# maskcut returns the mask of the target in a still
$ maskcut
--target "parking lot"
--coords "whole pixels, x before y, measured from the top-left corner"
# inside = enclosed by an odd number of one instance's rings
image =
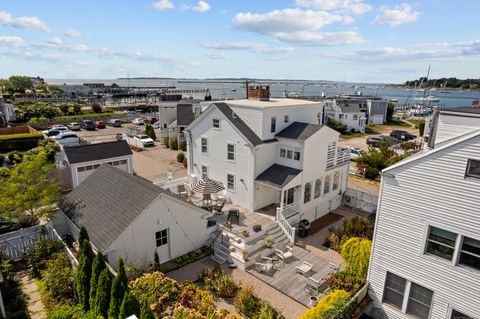
[[[177,151],[173,151],[160,144],[157,140],[154,147],[146,147],[144,151],[138,152],[133,150],[133,165],[135,174],[151,181],[154,182],[162,181],[167,179],[166,174],[169,169],[173,174],[173,179],[175,179],[187,176],[187,171],[182,164],[176,161]],[[135,124],[123,124],[122,127],[112,127],[108,126],[104,129],[98,129],[94,131],[88,131],[82,130],[76,132],[79,137],[91,143],[97,143],[115,141],[117,133],[125,133],[129,127],[138,127],[143,134],[145,126],[133,125]]]

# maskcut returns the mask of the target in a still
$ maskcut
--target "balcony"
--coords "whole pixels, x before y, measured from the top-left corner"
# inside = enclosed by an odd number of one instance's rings
[[[337,166],[340,165],[351,162],[350,161],[350,149],[346,148],[339,147],[337,150],[337,154],[336,163]]]

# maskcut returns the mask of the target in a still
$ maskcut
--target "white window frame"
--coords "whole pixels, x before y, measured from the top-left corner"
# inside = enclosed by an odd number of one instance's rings
[[[467,164],[465,172],[465,178],[473,178],[480,179],[480,175],[477,175],[469,174],[469,172],[472,160],[473,161],[480,162],[480,160],[479,159],[469,158],[467,160]]]
[[[155,244],[155,248],[161,247],[165,245],[169,245],[169,228],[164,228],[166,229],[162,229],[155,232],[154,235]],[[157,238],[157,233],[159,233],[163,232],[164,230],[166,233],[166,235],[164,237],[162,234],[160,238]],[[159,239],[162,241],[164,240],[162,239],[166,239],[166,242],[159,245],[157,243]]]
[[[212,128],[218,130],[220,130],[220,119],[216,118],[213,118],[212,121]],[[218,124],[218,126],[215,126],[216,120]]]
[[[448,314],[447,319],[451,319],[452,315],[452,314],[454,310],[463,314],[471,318],[475,318],[472,314],[468,314],[470,313],[461,308],[451,304],[449,304],[447,314]]]
[[[275,133],[277,130],[277,125],[276,116],[272,116],[271,118],[270,133]]]
[[[208,178],[208,173],[209,169],[208,165],[201,164],[200,171],[200,172],[202,179]],[[204,176],[204,174],[203,169],[206,168],[206,176]]]
[[[287,149],[285,148],[280,148],[280,155],[279,153],[280,158],[286,158]],[[282,151],[284,152],[283,157],[282,155]]]
[[[289,115],[284,115],[284,123],[288,123],[289,121]]]
[[[302,160],[301,159],[301,152],[299,151],[295,151],[294,149],[293,156],[293,160],[298,161]],[[298,159],[294,158],[296,157],[296,154],[298,154]]]
[[[236,175],[232,173],[228,172],[227,171],[226,177],[227,175],[226,182],[226,186],[227,191],[234,192],[236,191]],[[232,176],[233,178],[233,188],[229,188],[229,176]]]
[[[208,142],[208,138],[206,137],[201,137],[201,154],[208,155],[209,153],[208,154],[209,149],[208,144],[209,144]],[[206,142],[206,146],[205,144],[206,150],[206,152],[203,151],[203,143],[204,139]]]
[[[227,143],[227,161],[230,162],[235,162],[236,160],[236,147],[234,143],[228,142]],[[229,146],[233,146],[233,152],[231,152],[229,150]],[[233,155],[233,159],[230,159],[229,156],[232,153]]]

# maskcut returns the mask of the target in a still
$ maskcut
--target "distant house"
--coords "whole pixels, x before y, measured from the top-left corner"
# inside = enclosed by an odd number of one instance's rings
[[[388,105],[388,100],[377,96],[357,95],[339,95],[333,98],[336,101],[344,101],[348,100],[353,102],[355,101],[359,104],[362,111],[365,112],[366,118],[367,119],[366,124],[372,125],[373,124],[385,124],[386,120]]]
[[[65,223],[66,227],[63,231],[69,233],[77,240],[79,226],[84,225],[87,229],[92,245],[104,254],[110,265],[115,268],[119,258],[123,258],[127,265],[142,269],[146,269],[152,265],[155,251],[157,252],[162,263],[187,253],[202,246],[210,237],[217,227],[207,227],[207,211],[187,202],[182,198],[167,192],[161,188],[142,178],[127,173],[109,165],[101,165],[80,185],[65,197],[63,210],[68,219]]]
[[[366,118],[366,113],[362,108],[359,101],[351,100],[335,100],[334,102],[326,101],[324,110],[326,118],[330,117],[347,125],[347,132],[354,131],[363,133],[365,132]]]
[[[132,152],[127,142],[125,141],[115,141],[111,142],[83,145],[72,147],[64,147],[62,150],[59,166],[62,167],[68,167],[71,172],[73,189],[75,188],[87,178],[92,172],[103,164],[109,164],[118,168],[130,174],[133,174]]]
[[[5,117],[8,122],[15,121],[16,119],[15,106],[14,108],[13,104],[5,103],[5,101],[3,97],[1,90],[0,92],[0,113],[2,113]]]

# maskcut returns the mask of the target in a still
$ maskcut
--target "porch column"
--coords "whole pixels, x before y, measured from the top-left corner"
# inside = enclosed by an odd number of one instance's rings
[[[280,189],[281,194],[280,199],[280,208],[283,208],[284,204],[284,189]]]

